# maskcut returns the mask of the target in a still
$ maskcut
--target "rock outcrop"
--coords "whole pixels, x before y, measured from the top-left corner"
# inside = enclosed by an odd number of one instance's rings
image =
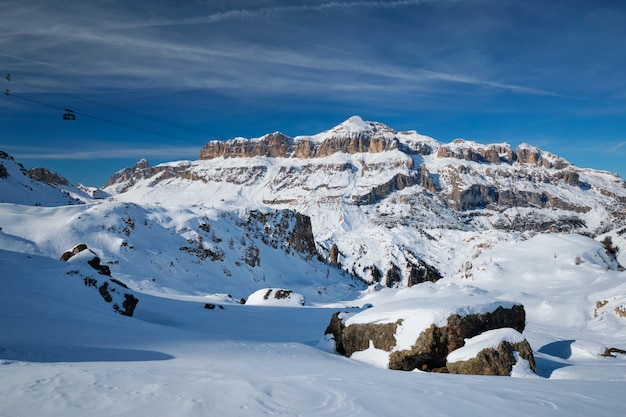
[[[528,364],[529,368],[532,372],[536,372],[536,365],[531,347],[527,340],[524,339],[518,342],[501,341],[496,348],[490,347],[481,350],[475,357],[465,360],[452,362],[448,361],[446,365],[446,369],[453,374],[487,375],[498,376],[510,376],[514,366],[521,360],[525,360]]]
[[[326,157],[338,152],[342,152],[350,154],[367,152],[378,153],[398,148],[397,140],[386,138],[372,137],[364,133],[358,133],[346,136],[331,136],[321,141],[317,141],[309,137],[292,138],[278,132],[255,139],[235,139],[227,141],[212,141],[206,144],[200,151],[199,159],[204,160],[219,158],[235,158],[239,157],[248,158],[259,156],[289,158],[301,158],[301,159]]]
[[[90,275],[82,273],[80,270],[70,270],[67,275],[78,275],[82,277],[85,286],[96,289],[104,301],[111,304],[114,311],[122,315],[132,317],[136,306],[139,301],[124,283],[116,279],[111,277],[111,272],[109,267],[101,264],[100,258],[84,244],[78,244],[71,249],[63,253],[60,259],[64,261],[75,261],[80,258],[78,261],[84,261],[101,275],[106,276],[110,278],[97,279]]]
[[[56,173],[45,168],[32,168],[27,171],[29,175],[33,180],[48,184],[52,186],[59,185],[66,186],[70,185],[67,179],[60,175]]]
[[[465,345],[465,339],[474,337],[490,330],[505,328],[511,328],[521,333],[525,326],[525,312],[522,305],[514,305],[509,308],[501,306],[490,312],[464,315],[452,314],[447,320],[447,324],[443,326],[432,325],[420,333],[410,348],[398,350],[396,334],[399,326],[406,326],[405,320],[401,319],[391,323],[359,323],[345,324],[346,313],[337,313],[333,315],[325,333],[333,336],[336,352],[349,357],[354,353],[368,349],[371,343],[376,348],[390,353],[388,367],[395,370],[404,370],[409,371],[415,369],[431,372],[448,372],[446,359],[449,353]]]

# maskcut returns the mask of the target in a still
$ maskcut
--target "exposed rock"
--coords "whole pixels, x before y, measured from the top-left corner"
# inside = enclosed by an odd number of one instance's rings
[[[95,257],[88,261],[87,262],[91,267],[98,271],[99,274],[105,275],[107,276],[111,276],[111,272],[109,267],[105,265],[101,265],[100,262],[100,258],[96,256]]]
[[[452,193],[452,197],[456,203],[457,208],[460,210],[471,210],[483,208],[498,201],[499,194],[498,189],[494,186],[474,184],[464,190],[459,190]]]
[[[100,281],[90,276],[83,276],[83,281],[86,286],[96,288],[104,301],[111,304],[114,311],[120,314],[131,317],[139,300],[131,293],[127,285],[120,281],[114,278],[104,279]],[[101,264],[100,258],[84,244],[78,244],[73,249],[63,253],[60,260],[68,261],[73,257],[86,251],[90,253],[84,254],[87,258],[92,254],[91,258],[86,260],[87,264],[100,274],[111,278],[111,272],[109,267]],[[81,272],[74,270],[68,272],[68,275],[73,275]]]
[[[338,266],[340,265],[338,260],[339,252],[338,248],[337,248],[336,244],[333,243],[330,248],[328,256],[331,265]]]
[[[490,313],[462,316],[456,314],[448,318],[448,326],[438,327],[433,324],[426,331],[422,332],[410,350],[398,351],[391,352],[389,369],[406,370],[418,369],[428,371],[445,368],[447,355],[454,350],[464,345],[464,339],[473,337],[488,330],[511,327],[521,333],[525,326],[525,311],[522,305],[516,305],[509,309],[501,307]]]
[[[309,255],[313,255],[317,253],[315,240],[312,228],[311,220],[308,216],[295,212],[295,222],[292,230],[288,238],[288,244],[298,252]]]
[[[507,144],[499,144],[481,145],[474,142],[458,139],[449,145],[444,145],[439,148],[437,156],[440,158],[453,158],[481,163],[486,162],[497,164],[504,163],[512,164],[515,158],[510,146]]]
[[[401,321],[393,323],[377,324],[353,324],[344,328],[343,334],[341,339],[343,344],[343,348],[349,357],[354,352],[366,350],[370,347],[370,341],[375,348],[387,351],[391,351],[396,345],[396,340],[395,336],[397,328]]]
[[[398,267],[397,266],[392,264],[390,268],[387,271],[385,277],[385,285],[390,288],[393,287],[401,282],[402,278],[401,273]]]
[[[480,351],[477,356],[466,361],[448,362],[446,366],[448,371],[453,374],[486,375],[501,376],[510,376],[514,365],[517,363],[515,352],[523,359],[529,362],[530,369],[536,373],[536,366],[532,349],[527,340],[516,343],[511,343],[507,341],[503,341],[498,345],[497,349],[489,348]]]
[[[293,158],[319,158],[326,157],[338,152],[342,152],[350,154],[367,152],[378,153],[398,148],[398,139],[383,137],[374,137],[366,132],[348,133],[337,132],[321,141],[316,141],[308,137],[291,138],[279,132],[275,132],[256,139],[244,139],[240,138],[224,141],[215,140],[208,143],[201,149],[199,159],[204,160],[213,159],[221,157],[226,158],[242,157],[247,158],[258,156]]]
[[[371,340],[375,348],[390,351],[395,347],[396,343],[395,335],[399,322],[382,324],[355,324],[345,327],[343,320],[345,316],[351,314],[344,312],[337,312],[332,316],[329,324],[325,331],[325,335],[332,335],[335,343],[335,349],[338,353],[349,357],[355,352],[369,349]]]
[[[385,183],[373,187],[369,193],[361,196],[353,196],[354,203],[363,205],[372,204],[381,200],[388,196],[391,192],[403,189],[419,183],[419,178],[405,175],[403,174],[396,175],[390,180]]]
[[[79,244],[75,246],[70,250],[65,252],[61,255],[60,260],[66,261],[70,259],[73,256],[83,251],[88,249],[87,245],[85,244]]]
[[[556,178],[563,180],[566,184],[573,186],[579,187],[580,185],[580,175],[576,172],[572,170],[566,170],[564,171],[560,171],[555,174]]]
[[[419,169],[419,184],[427,190],[434,194],[438,193],[438,189],[435,183],[429,174],[426,164],[422,164]]]
[[[342,355],[346,355],[346,351],[344,347],[343,337],[343,333],[345,326],[342,319],[342,315],[347,313],[337,312],[332,315],[330,322],[325,331],[324,335],[332,335],[335,343],[335,348],[336,352]]]
[[[410,287],[417,284],[425,282],[435,282],[442,278],[442,276],[437,269],[420,259],[417,263],[417,265],[409,261],[408,266],[410,270],[408,279],[407,286]]]
[[[542,159],[541,151],[537,148],[519,145],[516,150],[516,156],[517,160],[520,164],[542,165]]]
[[[606,348],[604,352],[600,354],[600,356],[609,357],[615,357],[617,353],[618,354],[622,355],[626,355],[626,350],[618,348],[612,347],[610,348]]]
[[[282,246],[288,251],[293,250],[309,257],[317,254],[317,251],[310,218],[307,216],[291,210],[284,210],[271,212],[267,212],[256,210],[252,210],[247,213],[246,218],[242,219],[242,226],[248,228],[251,233],[257,233],[264,243],[275,248]],[[253,225],[254,221],[264,226],[264,233],[260,234],[257,225]]]
[[[504,328],[512,328],[521,333],[525,326],[525,312],[522,305],[514,305],[510,308],[498,307],[492,312],[462,316],[454,314],[448,318],[446,326],[439,327],[434,324],[419,334],[415,342],[410,349],[400,350],[393,350],[396,346],[396,340],[395,336],[398,326],[403,324],[402,318],[394,323],[352,324],[346,326],[342,321],[342,314],[334,314],[325,334],[332,334],[337,352],[349,357],[355,352],[368,349],[371,340],[376,348],[390,352],[389,368],[396,370],[414,370],[446,372],[446,358],[450,352],[464,345],[466,338],[471,338],[489,330]]]
[[[28,174],[33,180],[45,183],[52,186],[59,185],[66,186],[70,185],[67,179],[56,173],[45,168],[33,168],[28,170]]]
[[[543,151],[538,148],[525,144],[520,144],[516,150],[516,154],[517,162],[521,164],[526,164],[534,166],[541,167],[548,169],[552,168],[559,170],[570,166],[570,164],[562,158]]]
[[[0,164],[0,179],[5,179],[9,177],[9,174],[7,169],[6,168],[3,164]]]

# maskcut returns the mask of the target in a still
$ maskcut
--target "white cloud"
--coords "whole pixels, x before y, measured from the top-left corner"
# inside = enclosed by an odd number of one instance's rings
[[[37,159],[60,160],[92,160],[107,159],[128,158],[132,159],[149,158],[164,158],[172,160],[178,158],[188,158],[197,159],[201,146],[155,146],[137,147],[122,145],[118,148],[106,148],[111,146],[110,143],[102,143],[102,149],[78,150],[68,152],[59,152],[59,150],[54,148],[46,149],[38,148],[38,149],[10,146],[5,148],[15,159]]]

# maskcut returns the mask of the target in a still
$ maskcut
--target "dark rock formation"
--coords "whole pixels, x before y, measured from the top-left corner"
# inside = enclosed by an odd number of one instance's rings
[[[109,267],[105,265],[101,265],[100,262],[100,258],[96,256],[95,257],[88,261],[87,262],[91,267],[98,271],[99,274],[105,275],[110,277],[111,276],[111,272]]]
[[[70,185],[67,179],[56,173],[45,168],[33,168],[28,170],[28,174],[33,180],[45,183],[52,186],[59,185],[66,186]]]
[[[85,244],[79,244],[75,246],[70,250],[65,252],[61,255],[60,260],[66,261],[70,259],[73,256],[83,251],[88,249],[87,245]]]
[[[442,277],[438,270],[432,266],[428,264],[422,260],[418,260],[417,265],[411,262],[408,263],[409,271],[409,275],[408,279],[407,286],[410,287],[417,284],[425,282],[435,282],[442,278]]]
[[[385,285],[388,287],[393,287],[398,284],[402,281],[402,276],[400,271],[398,267],[397,266],[392,264],[390,268],[387,271],[385,277]]]
[[[448,318],[448,325],[439,328],[433,324],[426,330],[422,332],[410,350],[396,351],[391,353],[389,365],[390,369],[405,370],[419,369],[424,371],[445,370],[447,354],[464,345],[464,339],[474,337],[486,331],[501,328],[513,328],[519,332],[523,332],[525,325],[525,311],[522,305],[516,305],[509,309],[501,307],[490,313],[461,316],[455,314]]]
[[[288,242],[290,246],[298,252],[309,255],[314,255],[317,253],[315,241],[313,233],[311,220],[308,216],[295,212],[295,222],[292,230],[288,237]]]
[[[336,312],[331,318],[330,323],[325,332],[325,334],[334,336],[335,348],[338,353],[350,357],[354,352],[367,350],[372,342],[375,348],[390,351],[396,344],[395,333],[400,322],[383,324],[354,324],[346,327],[343,322],[341,315],[346,313]]]
[[[517,352],[521,358],[527,360],[531,370],[536,373],[536,366],[532,349],[527,340],[523,340],[522,342],[514,343],[503,341],[499,344],[497,349],[490,348],[482,350],[476,357],[466,361],[450,362],[446,365],[448,372],[455,374],[485,375],[502,376],[510,376],[513,366],[518,362],[514,352]]]
[[[373,187],[369,193],[361,196],[354,196],[353,199],[356,204],[365,205],[373,204],[385,198],[392,192],[406,188],[419,183],[419,177],[415,176],[409,176],[402,174],[397,174],[390,180],[385,183]]]
[[[350,357],[354,352],[368,349],[371,341],[376,348],[391,352],[389,364],[389,369],[409,371],[415,369],[426,371],[447,372],[446,363],[446,358],[450,352],[464,345],[464,339],[476,336],[486,331],[502,328],[512,328],[521,333],[525,326],[525,311],[522,305],[515,305],[510,308],[499,307],[492,312],[462,316],[455,314],[449,317],[446,326],[438,327],[434,324],[420,334],[410,349],[399,351],[393,350],[396,345],[395,334],[398,326],[402,324],[402,319],[394,323],[376,324],[352,324],[346,327],[341,318],[341,313],[334,314],[324,334],[330,334],[334,337],[336,351],[341,354]]]
[[[480,184],[472,184],[469,188],[453,192],[452,197],[455,201],[458,209],[464,211],[484,208],[498,201],[499,194],[498,189],[494,186]]]
[[[336,244],[333,243],[330,248],[328,256],[329,260],[329,262],[334,266],[340,266],[338,258],[339,254],[339,251],[336,245]]]
[[[430,176],[425,164],[422,164],[419,169],[419,184],[427,190],[434,194],[438,193],[438,188],[433,180]]]
[[[96,288],[104,301],[112,304],[113,311],[126,316],[132,317],[135,308],[139,300],[131,293],[127,285],[120,281],[114,278],[104,279],[101,281],[90,276],[85,275],[82,280],[86,286]],[[78,244],[71,250],[64,252],[60,260],[67,261],[76,255],[84,251],[88,251],[95,256],[86,261],[89,266],[96,270],[99,274],[111,277],[111,272],[109,267],[101,264],[100,258],[84,244]],[[73,270],[68,272],[68,275],[80,274],[80,271]]]
[[[307,216],[291,210],[283,210],[270,212],[266,212],[257,210],[252,210],[247,213],[247,217],[242,220],[242,225],[259,238],[266,244],[275,248],[282,246],[288,251],[293,250],[309,257],[317,254],[316,246],[310,218]],[[263,225],[264,233],[259,233],[258,223]]]

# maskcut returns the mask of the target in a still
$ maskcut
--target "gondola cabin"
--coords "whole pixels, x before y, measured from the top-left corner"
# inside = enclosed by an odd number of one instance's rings
[[[67,109],[65,109],[65,112],[63,116],[63,120],[69,120],[73,121],[76,120],[75,114],[74,114],[73,110]]]

